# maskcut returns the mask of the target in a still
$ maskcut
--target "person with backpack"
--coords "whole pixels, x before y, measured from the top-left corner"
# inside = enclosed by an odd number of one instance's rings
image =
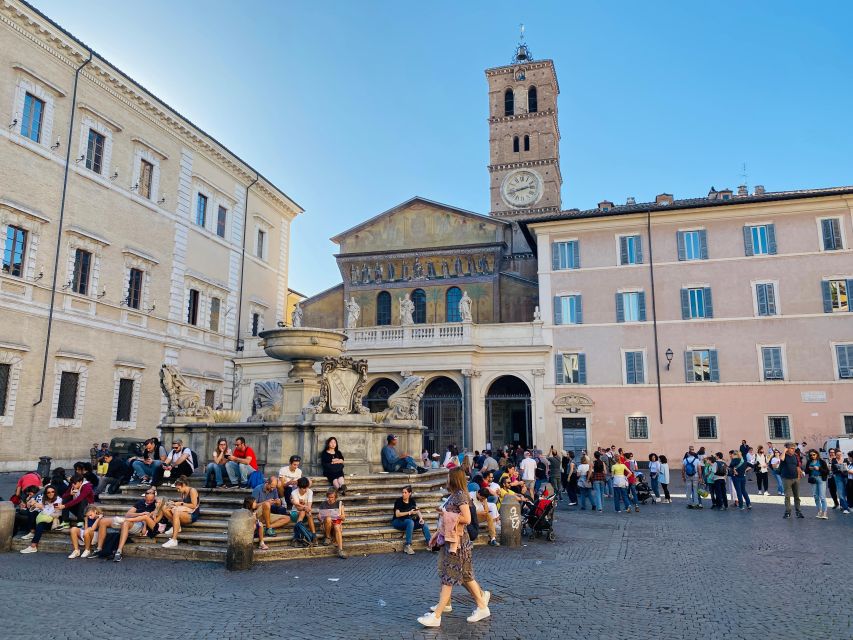
[[[749,466],[747,462],[741,454],[739,450],[732,450],[730,453],[730,461],[729,465],[732,480],[737,496],[738,509],[742,510],[746,507],[747,510],[751,510],[751,504],[746,485],[746,474]]]
[[[800,459],[796,452],[796,444],[787,441],[785,448],[781,454],[779,467],[784,487],[785,503],[785,513],[783,517],[787,519],[791,517],[791,499],[793,496],[796,517],[800,519],[805,518],[800,509],[799,479],[803,476],[803,471],[800,463]]]
[[[194,472],[197,462],[197,458],[189,447],[184,447],[181,439],[175,439],[172,443],[172,447],[162,464],[155,468],[151,485],[157,487],[163,484],[164,479],[169,481],[165,482],[167,486],[174,486],[175,479],[181,477],[188,477]]]
[[[714,455],[707,455],[702,461],[702,478],[708,494],[709,492],[713,510],[718,507],[718,501],[714,489],[716,463],[716,459]]]
[[[309,543],[313,543],[314,537],[316,533],[313,515],[313,491],[309,488],[310,482],[307,477],[301,477],[297,482],[297,490],[291,493],[291,497],[293,509],[296,513],[294,531],[294,539],[297,540],[301,535],[305,537]],[[311,536],[303,535],[303,529],[307,526]]]
[[[688,451],[684,456],[682,462],[682,479],[685,483],[686,495],[688,502],[687,509],[702,509],[701,499],[698,493],[700,477],[699,474],[699,459],[695,452],[693,445],[690,445]]]
[[[728,475],[728,468],[724,461],[722,451],[715,454],[713,485],[713,494],[715,498],[716,506],[716,510],[728,510],[728,500],[726,492],[726,479]]]
[[[849,500],[850,496],[847,494],[846,479],[848,470],[848,466],[843,456],[843,452],[840,449],[834,452],[835,454],[832,460],[830,469],[832,474],[831,483],[835,485],[837,496],[844,514],[849,514]]]

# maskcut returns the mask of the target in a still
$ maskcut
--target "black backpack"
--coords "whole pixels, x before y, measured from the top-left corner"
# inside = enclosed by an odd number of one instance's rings
[[[472,542],[476,540],[479,534],[479,525],[476,506],[474,505],[473,501],[469,501],[469,510],[471,514],[471,522],[466,527],[469,537]]]

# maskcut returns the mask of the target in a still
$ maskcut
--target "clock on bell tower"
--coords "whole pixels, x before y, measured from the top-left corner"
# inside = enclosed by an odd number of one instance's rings
[[[522,34],[522,40],[516,49],[512,64],[485,70],[489,88],[490,176],[490,215],[511,221],[522,219],[527,215],[560,210],[561,202],[560,194],[562,181],[559,164],[559,131],[557,119],[557,97],[559,89],[552,60],[533,60]]]

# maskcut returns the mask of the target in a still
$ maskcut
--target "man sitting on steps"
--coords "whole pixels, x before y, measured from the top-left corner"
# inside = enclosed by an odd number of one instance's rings
[[[397,437],[393,434],[389,434],[386,439],[387,445],[381,449],[381,457],[383,469],[387,472],[394,472],[401,471],[406,473],[410,473],[414,471],[418,473],[424,473],[428,470],[418,466],[412,457],[405,453],[401,455],[396,451]]]
[[[283,505],[276,487],[277,479],[273,476],[266,478],[264,483],[253,490],[251,495],[256,499],[258,519],[264,524],[265,528],[264,534],[269,537],[275,537],[275,528],[282,527],[290,522],[290,518],[279,518],[274,521],[271,520],[271,514],[280,515],[289,515],[289,510]]]

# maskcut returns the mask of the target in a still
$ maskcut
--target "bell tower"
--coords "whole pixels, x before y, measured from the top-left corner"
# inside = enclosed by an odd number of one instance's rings
[[[522,27],[521,38],[510,65],[486,69],[486,75],[489,87],[490,183],[490,215],[510,221],[522,219],[527,215],[559,211],[561,207],[561,176],[559,162],[559,132],[557,116],[557,98],[559,91],[553,60],[534,60],[525,41]]]

